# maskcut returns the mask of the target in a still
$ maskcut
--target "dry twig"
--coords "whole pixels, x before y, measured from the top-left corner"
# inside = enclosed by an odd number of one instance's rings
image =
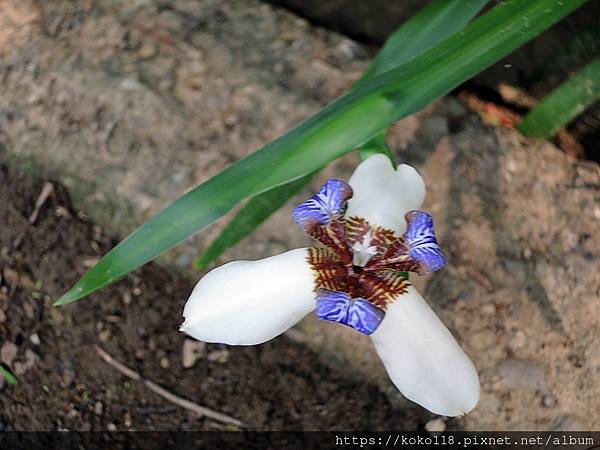
[[[194,412],[196,414],[210,418],[220,422],[235,425],[241,427],[247,427],[244,423],[236,419],[203,406],[201,406],[186,399],[179,397],[153,382],[144,378],[137,372],[115,360],[112,356],[105,351],[100,346],[95,346],[96,351],[103,360],[122,374],[131,379],[140,382],[146,386],[151,390],[165,399],[179,406]]]
[[[51,182],[46,182],[43,186],[37,199],[33,211],[29,217],[28,222],[22,232],[13,243],[13,248],[18,248],[20,244],[27,232],[30,226],[34,224],[40,212],[41,208],[48,199],[50,195],[54,190],[54,186]]]
[[[36,201],[34,209],[28,220],[30,224],[33,224],[36,220],[38,216],[40,210],[54,189],[54,185],[49,182],[45,182],[39,195]]]

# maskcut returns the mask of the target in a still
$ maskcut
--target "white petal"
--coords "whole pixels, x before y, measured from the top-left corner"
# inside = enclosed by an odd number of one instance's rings
[[[451,334],[414,287],[410,286],[408,292],[401,296],[388,307],[384,319],[372,336],[375,347],[392,381],[405,397],[421,405],[434,413],[447,416],[459,416],[467,413],[475,407],[479,399],[480,386],[477,372],[471,361],[457,343]]]
[[[352,198],[348,201],[347,217],[357,216],[367,219],[370,223],[395,231],[397,235],[403,234],[406,229],[405,213],[409,211],[420,208],[425,197],[425,185],[423,180],[416,170],[408,165],[399,165],[395,172],[390,161],[385,155],[378,154],[370,157],[361,163],[355,170],[349,181],[354,193]]]
[[[180,330],[201,341],[223,343],[233,345],[251,345],[261,343],[271,339],[286,331],[316,307],[315,298],[313,289],[314,277],[307,259],[307,249],[303,248],[289,251],[279,255],[256,261],[236,261],[217,268],[208,273],[198,282],[184,308],[185,321]]]

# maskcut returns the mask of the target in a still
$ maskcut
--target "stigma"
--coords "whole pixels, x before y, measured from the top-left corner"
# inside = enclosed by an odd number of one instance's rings
[[[372,238],[372,234],[370,228],[369,230],[360,242],[355,242],[352,246],[353,257],[352,258],[352,265],[357,268],[361,268],[365,267],[368,263],[370,259],[377,255],[378,251],[376,246],[371,245]]]

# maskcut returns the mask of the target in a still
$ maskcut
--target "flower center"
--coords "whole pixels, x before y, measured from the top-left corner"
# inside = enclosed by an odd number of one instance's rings
[[[384,311],[388,304],[406,291],[409,284],[404,273],[417,270],[415,264],[407,255],[408,249],[402,238],[396,238],[390,230],[370,225],[365,219],[353,218],[347,221],[339,222],[311,234],[326,247],[310,248],[308,260],[315,274],[315,289],[343,292],[353,298],[362,298]]]
[[[441,267],[446,263],[435,238],[431,216],[423,211],[410,211],[406,216],[408,228],[404,236],[399,237],[391,230],[369,223],[366,219],[358,217],[345,217],[346,203],[352,196],[352,188],[342,180],[333,179],[328,181],[318,194],[294,209],[294,221],[313,238],[321,242],[325,246],[309,248],[308,261],[312,268],[315,278],[315,291],[317,295],[317,315],[320,319],[336,321],[352,327],[365,334],[372,334],[382,319],[388,305],[406,292],[409,285],[406,272],[426,273]]]

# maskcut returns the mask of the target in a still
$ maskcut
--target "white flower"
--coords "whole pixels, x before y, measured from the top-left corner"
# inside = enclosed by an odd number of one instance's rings
[[[408,280],[405,272],[427,273],[441,268],[446,262],[435,238],[431,215],[419,210],[425,195],[424,181],[412,167],[402,164],[396,171],[384,155],[374,155],[359,165],[348,183],[337,179],[329,180],[317,194],[294,210],[294,221],[324,246],[293,250],[258,261],[240,261],[227,264],[211,271],[198,282],[184,308],[184,323],[180,329],[198,340],[236,345],[251,345],[261,343],[280,335],[314,309],[319,319],[341,323],[371,337],[392,381],[407,398],[440,415],[457,416],[471,411],[478,402],[480,386],[476,369],[448,330]]]

